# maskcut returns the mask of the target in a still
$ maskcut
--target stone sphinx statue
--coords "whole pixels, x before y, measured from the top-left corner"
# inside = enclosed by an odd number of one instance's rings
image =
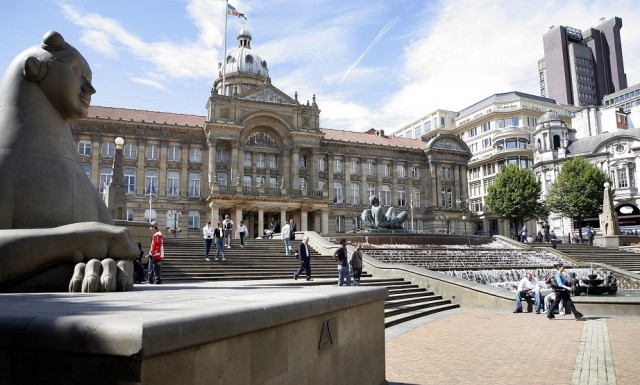
[[[92,73],[84,57],[57,32],[51,31],[45,34],[42,44],[25,50],[12,61],[0,82],[0,201],[0,291],[99,291],[130,290],[133,283],[133,266],[131,260],[135,258],[138,250],[126,228],[116,227],[107,208],[96,189],[87,177],[78,158],[75,144],[70,131],[69,121],[86,117],[94,89],[91,83]]]
[[[408,215],[406,211],[403,211],[396,216],[394,207],[390,207],[384,215],[382,209],[380,206],[379,198],[374,195],[369,198],[372,208],[363,210],[361,217],[365,225],[372,229],[402,229],[404,221],[405,221]]]

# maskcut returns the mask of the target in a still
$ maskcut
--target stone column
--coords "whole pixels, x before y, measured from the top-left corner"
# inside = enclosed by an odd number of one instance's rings
[[[299,231],[306,231],[308,228],[308,213],[306,209],[301,209],[300,227],[298,230]]]
[[[298,174],[299,168],[299,154],[295,148],[293,152],[291,155],[291,173],[290,184],[292,189],[299,189],[300,187],[299,172]]]
[[[211,209],[211,221],[213,226],[217,227],[217,224],[219,220],[219,207],[215,205],[213,204],[215,203],[210,203],[209,206]]]
[[[258,234],[255,235],[258,236],[262,236],[264,233],[265,226],[264,219],[264,210],[261,206],[258,209]],[[251,231],[248,232],[251,233]]]
[[[322,221],[321,219],[322,224],[322,228],[321,233],[325,236],[329,234],[329,209],[323,209],[322,212]]]
[[[234,227],[232,231],[232,238],[239,238],[239,235],[238,235],[236,230],[239,225],[241,220],[243,220],[243,212],[242,207],[238,206],[236,206],[235,212]]]
[[[438,176],[437,163],[433,162],[430,165],[430,173],[432,188],[432,208],[439,208],[439,196],[438,192],[439,182]]]
[[[158,163],[159,167],[158,184],[158,195],[166,196],[167,192],[167,173],[168,151],[168,142],[165,140],[161,140],[159,144],[159,156]]]
[[[181,150],[180,151],[180,165],[181,163],[180,177],[179,196],[188,197],[188,182],[189,178],[188,163],[188,150],[189,152],[188,144],[181,143],[180,146]]]
[[[142,139],[138,139],[137,144],[137,161],[136,180],[136,184],[135,188],[137,193],[146,194],[145,187],[146,183],[145,166],[146,148]]]
[[[289,219],[288,217],[287,219],[287,213],[286,208],[281,208],[280,215],[280,222],[281,228],[283,227],[285,223],[288,223]]]
[[[216,174],[216,151],[217,139],[207,139],[208,153],[208,181],[207,186],[209,186],[214,179],[214,175]]]

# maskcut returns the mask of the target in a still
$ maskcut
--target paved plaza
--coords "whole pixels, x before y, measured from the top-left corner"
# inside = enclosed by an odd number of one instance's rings
[[[484,310],[460,309],[389,328],[386,332],[386,378],[391,385],[402,384],[570,384],[600,385],[605,384],[630,385],[640,383],[640,317],[600,317],[585,315],[585,321],[575,321],[571,315],[557,316],[555,320],[548,320],[545,315],[532,313],[517,314]]]

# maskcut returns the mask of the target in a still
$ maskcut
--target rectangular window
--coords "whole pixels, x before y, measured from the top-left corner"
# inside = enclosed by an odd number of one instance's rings
[[[168,150],[168,160],[174,162],[179,162],[181,159],[181,148],[178,146],[170,146]]]
[[[318,167],[320,172],[325,172],[326,170],[326,162],[324,158],[319,158],[318,161]]]
[[[228,184],[228,177],[227,172],[222,171],[218,171],[217,173],[216,171],[216,177],[218,185],[225,186],[229,185]]]
[[[336,233],[344,233],[345,231],[345,217],[343,216],[337,216],[336,219]]]
[[[343,171],[343,163],[341,159],[335,159],[334,166],[334,172],[337,173],[342,173]]]
[[[159,147],[156,145],[148,145],[146,148],[146,159],[149,160],[153,160],[155,161],[159,159]]]
[[[484,138],[482,142],[482,147],[483,149],[491,147],[491,138]]]
[[[115,154],[115,143],[113,142],[103,142],[101,148],[101,156],[104,157],[113,157]]]
[[[278,186],[277,177],[270,177],[269,180],[269,188],[278,188]]]
[[[252,162],[252,153],[249,152],[245,152],[244,155],[244,167],[252,167],[253,163]]]
[[[371,183],[367,185],[367,189],[368,197],[376,196],[375,195],[376,193],[375,184]]]
[[[386,162],[383,166],[384,173],[383,176],[386,177],[390,177],[391,175],[391,165],[387,163]]]
[[[351,204],[356,205],[360,204],[360,187],[358,183],[351,183]]]
[[[469,137],[473,137],[477,135],[477,127],[475,127],[471,128],[468,132],[469,132]]]
[[[410,202],[412,207],[419,208],[421,207],[420,190],[420,188],[419,187],[415,187],[414,186],[412,195],[411,197],[412,201]]]
[[[367,175],[374,176],[376,175],[375,168],[375,163],[371,162],[368,162],[367,165]]]
[[[413,179],[420,179],[420,170],[418,166],[412,166],[411,169],[411,175]]]
[[[351,174],[354,175],[358,175],[360,174],[359,165],[358,161],[353,160],[351,163]]]
[[[188,191],[189,197],[200,197],[200,189],[201,181],[200,174],[196,173],[189,173]]]
[[[248,175],[244,175],[246,176],[243,176],[243,186],[246,187],[251,187],[252,185],[252,176]]]
[[[151,194],[149,193],[157,194],[158,192],[158,172],[155,170],[149,170],[146,172],[145,179],[145,194]]]
[[[78,153],[79,155],[83,155],[90,156],[91,154],[92,145],[91,141],[87,140],[80,140],[78,144]]]
[[[276,154],[270,154],[269,159],[269,167],[273,169],[276,168],[278,168],[278,158]]]
[[[307,155],[301,154],[300,154],[298,159],[299,161],[299,168],[302,169],[306,169],[307,167]]]
[[[625,168],[621,169],[617,169],[618,182],[618,187],[621,188],[627,188],[628,184],[627,173]]]
[[[130,208],[129,207],[126,211],[126,220],[129,221],[133,221],[134,219],[134,210]]]
[[[342,203],[344,202],[343,191],[343,187],[342,182],[334,182],[334,202],[337,203]]]
[[[179,195],[179,173],[174,171],[173,171],[167,173],[167,195],[170,195],[175,196]]]
[[[264,153],[257,153],[256,156],[256,163],[258,168],[265,168],[266,162]]]
[[[406,196],[405,187],[403,186],[398,186],[397,189],[397,202],[398,206],[406,206]]]
[[[127,143],[126,145],[125,143],[123,150],[123,154],[126,159],[137,159],[138,156],[137,145],[133,143]]]
[[[113,172],[111,168],[101,168],[100,175],[100,187],[99,191],[103,193],[106,186],[110,184],[112,180],[112,176]]]
[[[197,211],[189,211],[188,216],[188,228],[191,229],[200,229],[200,213]]]
[[[380,201],[381,205],[390,206],[391,204],[391,198],[390,200],[391,194],[390,195],[391,189],[389,185],[383,185],[381,191]]]
[[[481,125],[482,129],[482,132],[486,132],[490,131],[490,122],[486,122]]]
[[[229,161],[229,153],[227,148],[221,147],[216,147],[216,162],[223,163],[228,163]]]
[[[189,149],[189,162],[194,163],[201,163],[201,157],[202,159],[201,150],[202,149],[193,147]]]
[[[134,169],[124,169],[124,183],[125,193],[135,193],[135,188],[136,170]]]
[[[405,172],[405,166],[403,165],[397,165],[397,178],[404,178],[406,177]]]

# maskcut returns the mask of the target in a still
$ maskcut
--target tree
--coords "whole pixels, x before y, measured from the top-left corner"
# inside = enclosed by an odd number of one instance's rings
[[[501,220],[508,220],[514,223],[516,230],[525,222],[531,219],[536,218],[543,214],[545,210],[544,205],[540,202],[541,190],[541,184],[536,178],[532,171],[527,169],[522,169],[516,165],[505,165],[497,176],[495,182],[488,189],[488,194],[486,198],[486,204],[490,210],[496,214]]]
[[[574,219],[578,225],[580,237],[582,237],[582,225],[585,218],[596,217],[600,214],[604,193],[604,183],[609,180],[606,174],[595,166],[589,163],[582,157],[577,157],[567,160],[562,166],[562,168],[551,188],[545,201],[551,210],[564,216]]]

